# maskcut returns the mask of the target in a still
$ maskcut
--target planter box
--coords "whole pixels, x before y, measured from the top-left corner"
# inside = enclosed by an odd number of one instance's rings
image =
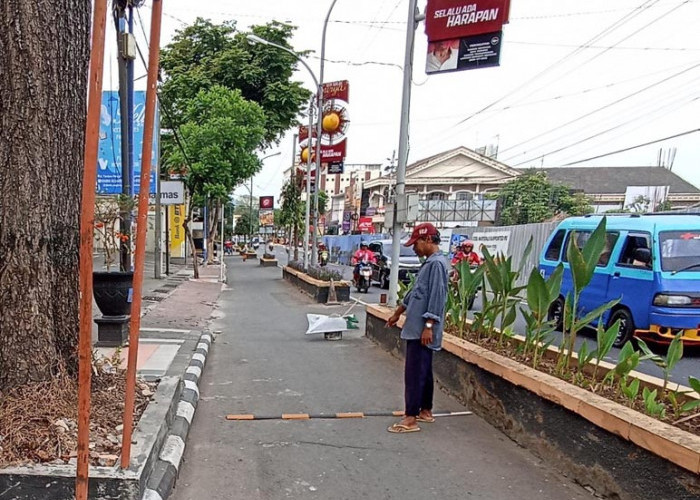
[[[441,385],[467,404],[470,408],[511,438],[583,485],[589,485],[601,494],[622,500],[657,499],[696,499],[700,494],[700,437],[664,423],[561,380],[447,334],[443,340],[443,349],[434,356],[434,372]],[[383,326],[391,313],[391,309],[368,306],[366,336],[400,357],[403,351],[398,328],[387,329]],[[651,377],[646,377],[645,383],[651,383]]]
[[[258,256],[256,252],[250,252],[246,253],[241,253],[241,254],[245,259],[254,260],[258,258]]]
[[[286,266],[282,268],[283,272],[283,278],[296,286],[314,299],[317,303],[326,303],[328,300],[328,294],[330,286],[330,282],[322,281],[312,278],[306,274]],[[344,281],[334,282],[337,299],[341,302],[345,302],[350,300],[350,284]]]
[[[263,257],[260,260],[260,266],[263,267],[277,267],[278,263],[277,259],[267,259]]]

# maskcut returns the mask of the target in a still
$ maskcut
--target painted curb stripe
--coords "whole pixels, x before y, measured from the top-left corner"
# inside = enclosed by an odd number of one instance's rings
[[[195,353],[192,358],[192,359],[200,362],[203,364],[205,364],[206,356],[200,353]]]
[[[166,440],[159,456],[160,459],[173,465],[179,471],[179,464],[182,458],[184,452],[185,444],[183,440],[180,436],[173,435],[169,435]]]
[[[202,373],[202,371],[201,367],[197,366],[190,365],[187,369],[185,373],[187,374],[191,374],[195,375],[196,378],[199,379]]]
[[[195,407],[190,403],[186,401],[181,400],[178,405],[176,415],[183,418],[187,421],[190,425],[195,412]]]
[[[191,390],[195,392],[197,396],[198,399],[199,397],[199,391],[198,386],[194,381],[186,380],[184,382],[185,387],[186,391],[187,389]]]
[[[232,415],[227,415],[226,419],[229,420],[252,420],[256,419],[254,415],[250,414],[240,414],[236,415],[234,414],[230,414]]]
[[[364,414],[361,412],[347,412],[343,413],[336,413],[335,417],[340,419],[341,418],[364,418]]]
[[[205,342],[201,342],[196,346],[196,350],[202,349],[208,353],[209,349],[209,344]]]
[[[142,500],[163,500],[163,499],[160,494],[156,491],[151,489],[146,489],[142,498]]]

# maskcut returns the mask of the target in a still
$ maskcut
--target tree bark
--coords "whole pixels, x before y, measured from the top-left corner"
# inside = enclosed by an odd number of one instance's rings
[[[45,380],[62,373],[76,376],[79,302],[79,224],[89,57],[90,0],[41,2],[21,0],[3,0],[0,4],[0,114],[0,388],[5,389],[33,381]]]

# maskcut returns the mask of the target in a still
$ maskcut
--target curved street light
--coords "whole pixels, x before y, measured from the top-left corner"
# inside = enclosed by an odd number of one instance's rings
[[[311,196],[310,186],[311,174],[311,149],[312,139],[313,115],[312,110],[314,102],[314,96],[312,96],[309,108],[308,148],[309,152],[307,156],[306,208],[305,214],[304,257],[304,267],[306,268],[309,263],[308,254],[310,222]],[[322,95],[322,89],[316,76],[306,62],[296,53],[290,49],[281,45],[274,43],[252,34],[248,34],[246,37],[250,42],[273,47],[293,55],[307,70],[311,76],[316,88],[317,96]],[[320,180],[321,155],[320,148],[320,134],[317,134],[315,153],[316,157],[316,172],[317,180],[316,193],[318,191]],[[321,110],[319,107],[318,112],[319,117],[318,122],[318,127],[321,127]],[[314,227],[314,233],[318,230]]]

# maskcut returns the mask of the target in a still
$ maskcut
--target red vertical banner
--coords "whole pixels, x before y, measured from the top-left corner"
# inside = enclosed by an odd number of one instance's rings
[[[347,80],[323,83],[323,103],[321,149],[321,159],[322,163],[340,162],[344,161],[346,154],[346,145],[347,133],[350,123],[350,118],[348,109],[349,95],[349,84]]]

